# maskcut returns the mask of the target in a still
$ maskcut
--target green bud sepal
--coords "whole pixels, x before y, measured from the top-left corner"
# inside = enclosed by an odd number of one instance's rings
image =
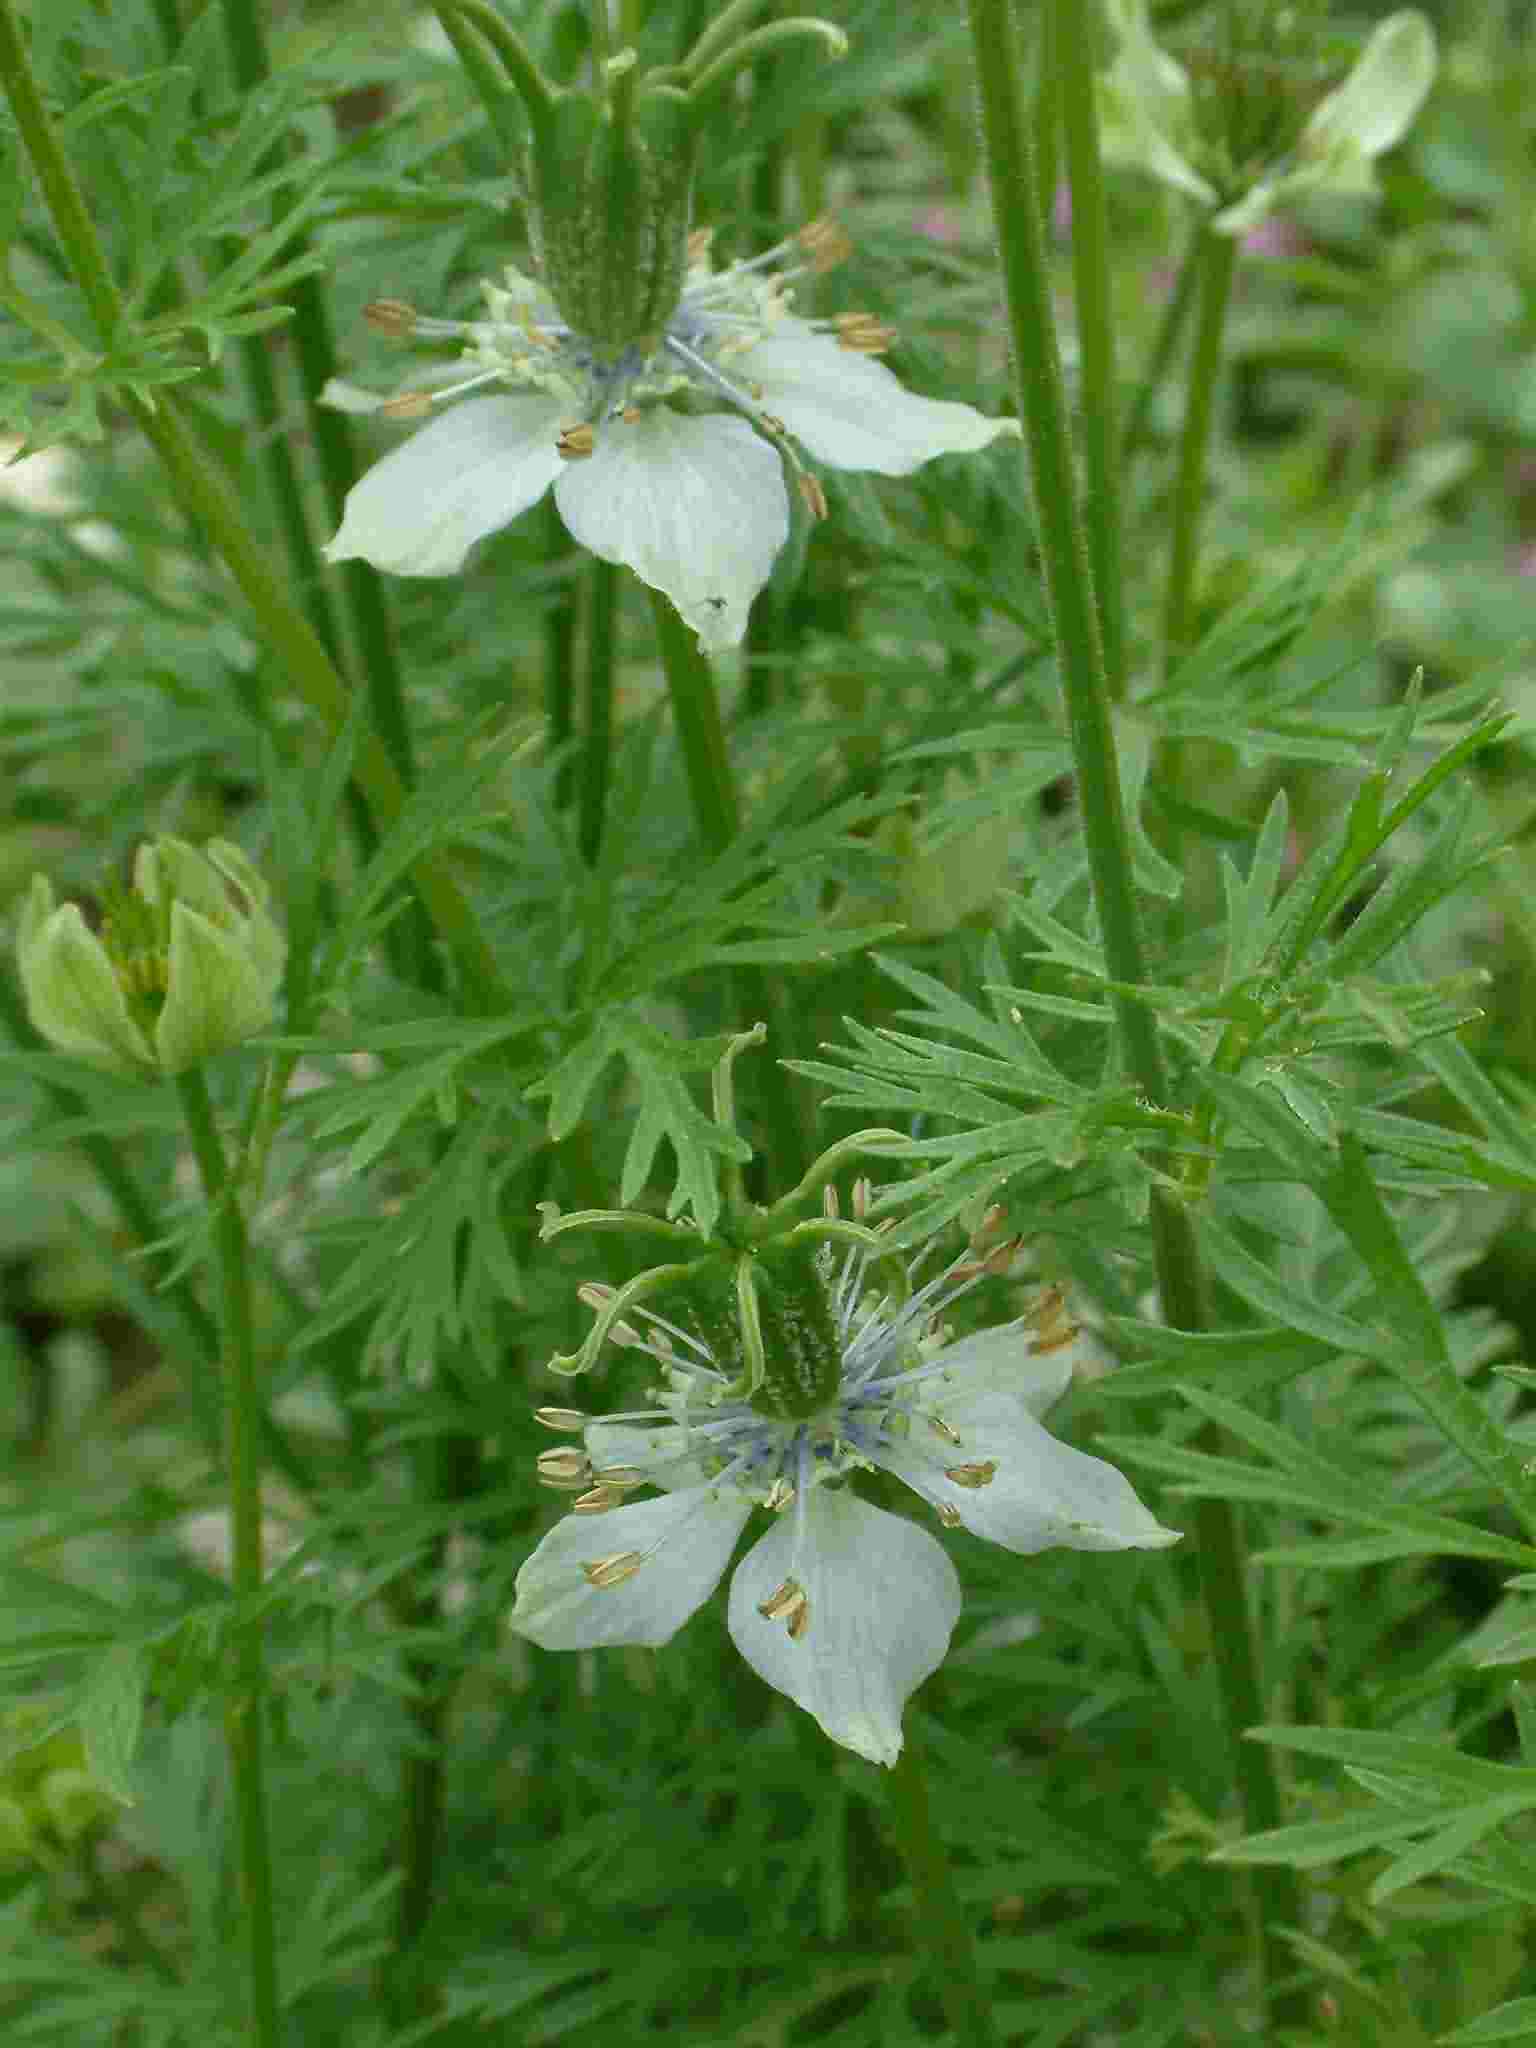
[[[33,1024],[58,1049],[114,1072],[174,1074],[263,1030],[272,1020],[285,954],[282,934],[268,912],[269,890],[240,848],[218,839],[201,849],[166,835],[138,849],[131,889],[110,891],[101,933],[92,933],[76,905],[58,903],[47,877],[36,876],[22,910],[17,939],[18,967]]]

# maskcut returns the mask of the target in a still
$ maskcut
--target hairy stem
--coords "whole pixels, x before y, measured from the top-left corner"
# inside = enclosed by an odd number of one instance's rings
[[[1237,240],[1206,226],[1196,256],[1199,304],[1196,331],[1190,363],[1174,493],[1173,527],[1163,619],[1165,667],[1174,665],[1193,643],[1195,586],[1215,392],[1219,380],[1224,326],[1237,254]]]

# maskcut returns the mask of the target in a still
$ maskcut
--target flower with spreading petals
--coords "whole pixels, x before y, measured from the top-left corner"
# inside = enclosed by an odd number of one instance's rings
[[[1116,58],[1100,83],[1100,141],[1106,162],[1143,170],[1212,209],[1211,226],[1224,235],[1245,235],[1276,211],[1315,191],[1367,197],[1375,191],[1373,161],[1403,140],[1433,85],[1438,57],[1433,27],[1417,9],[1402,9],[1378,23],[1346,79],[1317,105],[1289,145],[1260,164],[1229,161],[1229,151],[1202,133],[1190,73],[1152,36],[1146,0],[1106,0],[1118,44]],[[1256,95],[1268,122],[1279,95],[1267,86]],[[1232,95],[1218,94],[1225,123]]]
[[[861,1500],[849,1477],[878,1466],[901,1480],[949,1527],[962,1527],[1013,1552],[1160,1548],[1179,1539],[1156,1521],[1115,1467],[1055,1440],[1036,1419],[1070,1383],[1075,1330],[1052,1292],[1023,1320],[946,1343],[934,1324],[948,1303],[976,1279],[978,1266],[952,1267],[900,1302],[869,1287],[870,1254],[822,1247],[812,1263],[822,1300],[802,1296],[774,1320],[767,1379],[748,1395],[706,1342],[645,1310],[645,1333],[623,1323],[612,1333],[654,1358],[662,1372],[654,1409],[592,1421],[567,1408],[539,1411],[548,1427],[582,1432],[585,1444],[548,1450],[538,1462],[545,1483],[580,1496],[520,1570],[511,1626],[547,1649],[665,1644],[713,1591],[754,1508],[770,1510],[775,1523],[736,1567],[727,1614],[735,1646],[761,1676],[811,1714],[833,1740],[882,1765],[897,1759],[905,1700],[942,1660],[962,1604],[958,1576],[943,1546],[914,1521]],[[626,1498],[642,1485],[661,1490],[643,1501]],[[610,1300],[604,1290],[586,1291],[595,1306]]]
[[[967,405],[909,394],[876,357],[892,340],[891,330],[864,313],[809,320],[790,311],[792,270],[777,267],[794,243],[716,272],[708,260],[708,234],[692,236],[682,295],[655,338],[614,349],[596,346],[564,321],[549,293],[514,270],[485,287],[486,317],[466,322],[422,318],[402,302],[384,301],[369,310],[374,324],[397,335],[462,343],[462,356],[388,401],[334,380],[325,395],[343,409],[432,418],[353,486],[328,559],[363,558],[379,569],[420,577],[454,574],[474,544],[528,510],[552,487],[563,521],[577,542],[604,560],[624,564],[668,598],[710,651],[741,641],[749,610],[789,532],[786,461],[812,514],[826,509],[821,485],[800,454],[834,467],[902,476],[941,454],[977,451],[1019,428],[1013,419],[989,419]],[[818,222],[797,238],[808,268],[826,268],[846,247],[837,230]]]

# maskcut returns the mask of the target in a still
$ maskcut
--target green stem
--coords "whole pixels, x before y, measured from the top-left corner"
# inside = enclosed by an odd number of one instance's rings
[[[711,855],[724,851],[740,829],[740,811],[713,675],[694,634],[663,595],[648,589],[673,717],[700,838]]]
[[[1145,437],[1153,401],[1170,364],[1192,305],[1200,271],[1199,257],[1202,229],[1196,229],[1168,299],[1142,375],[1128,409],[1122,445],[1122,461],[1128,468]]]
[[[711,856],[724,851],[741,830],[740,806],[726,743],[712,671],[694,636],[665,598],[650,590],[654,621],[699,836]],[[791,1055],[792,1011],[782,985],[758,967],[740,969],[738,992],[750,1015],[768,1022],[772,1035],[774,1056],[762,1071],[758,1098],[762,1125],[759,1147],[768,1180],[776,1187],[795,1183],[814,1151],[814,1115],[801,1089],[782,1061]]]
[[[968,0],[992,193],[1015,202],[998,208],[996,223],[1020,401],[1030,458],[1038,540],[1058,648],[1092,889],[1109,977],[1121,986],[1112,1000],[1126,1068],[1151,1102],[1170,1102],[1166,1069],[1152,1014],[1132,991],[1146,976],[1100,634],[1078,509],[1073,465],[1010,0]],[[1253,1626],[1247,1603],[1241,1531],[1231,1504],[1217,1502],[1199,1521],[1205,1598],[1222,1692],[1234,1776],[1250,1832],[1271,1826],[1280,1802],[1272,1758],[1255,1762],[1242,1737],[1262,1692]],[[1207,1323],[1207,1286],[1190,1213],[1160,1185],[1150,1203],[1154,1264],[1165,1315],[1172,1326],[1196,1330]],[[1297,1921],[1294,1873],[1273,1867],[1254,1874],[1262,1906],[1255,1963],[1265,1984],[1285,1965],[1277,1928]],[[1080,18],[1060,21],[1064,37],[1088,37],[1089,24]]]
[[[585,661],[585,717],[579,773],[578,808],[578,843],[583,857],[590,865],[596,862],[601,848],[611,765],[616,622],[620,570],[613,564],[594,558],[589,568]]]
[[[598,78],[611,56],[611,32],[608,0],[588,0],[589,41],[594,78]]]
[[[578,612],[575,582],[568,577],[562,581],[545,614],[543,637],[544,704],[547,747],[556,757],[571,744],[575,729],[576,663]],[[545,523],[547,559],[553,562],[570,551],[565,531],[550,496],[538,513]],[[555,795],[561,808],[570,803],[574,780],[574,764],[566,759],[558,772]]]
[[[1052,0],[1035,10],[1032,113],[1038,202],[1048,218],[1053,209],[1058,180],[1061,131],[1061,96],[1058,76],[1060,15]]]
[[[273,1889],[265,1787],[264,1725],[266,1681],[262,1622],[254,1612],[263,1586],[260,1432],[261,1402],[258,1384],[246,1227],[201,1069],[194,1067],[177,1077],[176,1087],[206,1200],[213,1211],[225,1383],[225,1408],[233,1586],[236,1608],[233,1682],[224,1713],[237,1816],[242,1887],[241,1931],[245,1942],[251,2042],[258,2048],[279,2048],[279,2005],[273,1915]]]
[[[1174,665],[1193,645],[1195,581],[1214,399],[1220,373],[1223,333],[1237,253],[1236,238],[1220,234],[1206,224],[1197,253],[1199,308],[1180,440],[1173,511],[1173,528],[1163,620],[1165,668]]]
[[[969,2048],[990,2048],[997,2038],[990,2005],[980,1982],[972,1937],[957,1899],[946,1850],[933,1828],[925,1767],[909,1727],[889,1780],[889,1808],[893,1830],[909,1871],[920,1938],[932,1953],[940,1994],[955,2040]]]
[[[1112,699],[1122,698],[1126,687],[1123,607],[1116,370],[1104,193],[1100,166],[1093,55],[1079,0],[1049,0],[1045,20],[1054,26],[1053,45],[1072,203],[1072,253],[1081,359],[1081,400],[1086,479],[1084,517],[1101,633],[1107,688]]]
[[[396,1904],[395,1950],[390,1962],[390,1995],[396,2018],[403,2022],[417,2006],[421,1989],[412,1952],[427,1925],[436,1896],[446,1792],[444,1740],[458,1666],[429,1649],[409,1657],[407,1668],[415,1689],[410,1708],[414,1739],[401,1764],[401,1885]],[[475,1493],[479,1470],[478,1448],[471,1438],[438,1436],[419,1446],[414,1460],[416,1499],[429,1511]],[[453,1537],[446,1531],[433,1539],[425,1562],[410,1572],[392,1603],[396,1619],[411,1634],[442,1627],[440,1589]]]
[[[122,302],[71,167],[58,144],[31,69],[11,0],[0,0],[0,83],[13,112],[46,203],[102,340],[110,345],[122,316]]]

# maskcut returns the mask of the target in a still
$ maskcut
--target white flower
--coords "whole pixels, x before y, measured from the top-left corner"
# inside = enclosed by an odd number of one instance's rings
[[[426,576],[456,573],[472,545],[530,508],[550,487],[572,537],[602,559],[622,563],[669,598],[709,651],[740,643],[750,607],[790,529],[782,459],[789,459],[812,511],[823,509],[820,488],[791,444],[830,466],[903,476],[939,454],[976,451],[1019,428],[1015,420],[986,418],[969,406],[912,395],[872,356],[890,342],[890,332],[865,315],[811,321],[789,311],[788,273],[773,267],[793,244],[716,273],[707,260],[707,236],[695,236],[683,294],[653,349],[628,348],[609,361],[562,322],[547,293],[512,269],[504,286],[484,285],[489,317],[473,323],[426,319],[391,301],[374,310],[395,332],[464,342],[461,363],[389,401],[334,381],[325,396],[344,409],[411,413],[474,391],[497,391],[454,404],[373,467],[349,493],[341,528],[325,552],[331,561],[362,557],[384,571]],[[814,256],[827,248],[831,232],[822,225],[801,237]],[[735,412],[676,409],[685,394]]]
[[[1301,131],[1291,155],[1252,185],[1245,195],[1213,214],[1212,226],[1229,236],[1248,232],[1276,210],[1315,190],[1369,197],[1376,190],[1372,161],[1397,144],[1412,124],[1433,84],[1437,61],[1434,28],[1419,11],[1406,8],[1379,22],[1344,82],[1318,105]],[[1200,157],[1189,79],[1183,67],[1156,43],[1149,26],[1146,0],[1108,0],[1108,11],[1120,42],[1116,58],[1101,83],[1101,145],[1105,161],[1143,170],[1216,209],[1222,197],[1191,159]]]
[[[737,1648],[761,1676],[813,1715],[831,1739],[882,1765],[896,1761],[906,1698],[941,1662],[961,1606],[959,1579],[943,1547],[918,1524],[865,1503],[846,1484],[850,1472],[879,1466],[901,1478],[949,1527],[960,1526],[1009,1550],[1158,1548],[1179,1539],[1155,1521],[1117,1469],[1055,1440],[1036,1418],[1069,1384],[1074,1331],[1051,1293],[1030,1318],[940,1347],[925,1331],[976,1271],[950,1269],[902,1304],[866,1292],[867,1257],[852,1252],[830,1287],[841,1383],[826,1410],[800,1422],[771,1418],[740,1396],[705,1348],[677,1326],[649,1316],[650,1334],[622,1333],[664,1368],[656,1410],[584,1424],[585,1445],[544,1453],[540,1472],[553,1486],[587,1490],[521,1568],[511,1626],[549,1650],[667,1642],[714,1589],[755,1506],[776,1511],[776,1523],[739,1564],[730,1591],[728,1624]],[[540,1411],[553,1427],[584,1426],[573,1410]],[[623,1505],[624,1495],[643,1483],[664,1489],[658,1496]]]

